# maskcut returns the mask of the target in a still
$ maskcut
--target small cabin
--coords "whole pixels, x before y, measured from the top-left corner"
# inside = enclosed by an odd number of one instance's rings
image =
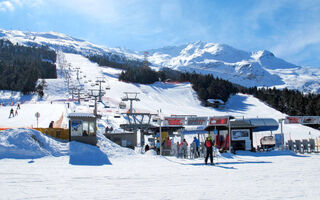
[[[69,140],[72,141],[76,141],[94,145],[96,145],[97,141],[96,136],[96,121],[97,117],[94,114],[90,113],[71,113],[68,115],[69,121]]]

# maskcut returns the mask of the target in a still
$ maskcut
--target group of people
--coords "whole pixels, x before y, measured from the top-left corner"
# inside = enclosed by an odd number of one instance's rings
[[[10,109],[9,118],[14,117],[18,115],[18,111],[20,108],[20,103],[18,103],[15,112],[13,108]]]
[[[166,149],[175,150],[175,153],[178,158],[187,158],[188,156],[187,150],[188,146],[188,142],[184,138],[181,142],[177,142],[176,145],[173,142],[173,140],[170,140],[168,136],[162,143],[162,148]],[[213,160],[213,151],[214,143],[210,135],[205,139],[204,146],[206,150],[205,160],[205,164],[208,164],[208,160],[210,157],[210,161],[211,165],[214,165]],[[191,153],[195,158],[200,157],[200,142],[198,138],[196,137],[195,136],[190,146],[190,149]],[[158,139],[156,143],[156,148],[157,154],[160,154],[160,143]],[[149,148],[146,149],[149,150]]]

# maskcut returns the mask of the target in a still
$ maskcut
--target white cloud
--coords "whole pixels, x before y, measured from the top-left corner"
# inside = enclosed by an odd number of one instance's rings
[[[0,11],[13,11],[14,9],[14,8],[13,4],[9,1],[2,1],[4,2],[0,2]]]
[[[0,11],[11,11],[11,12],[15,10],[15,8],[20,7],[26,6],[31,7],[35,7],[41,5],[41,3],[44,1],[42,0],[8,0],[0,2]]]

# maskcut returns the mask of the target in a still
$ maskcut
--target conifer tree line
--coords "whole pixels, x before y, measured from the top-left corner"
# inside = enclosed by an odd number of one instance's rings
[[[295,90],[290,90],[286,88],[281,90],[274,88],[276,87],[270,88],[260,88],[254,87],[252,88],[242,88],[241,90],[242,92],[251,94],[262,101],[279,111],[287,114],[293,116],[297,115],[298,116],[320,116],[320,94],[312,94],[314,93],[305,94],[299,91]]]
[[[56,54],[54,50],[50,50],[49,48],[44,46],[38,47],[31,47],[21,46],[17,44],[13,45],[10,41],[4,40],[0,40],[0,90],[9,90],[20,91],[25,94],[36,91],[36,83],[39,78],[57,78],[56,65],[54,64],[56,60]]]
[[[106,66],[114,68],[122,69],[127,70],[134,67],[138,67],[143,66],[143,62],[141,61],[132,59],[130,60],[124,57],[118,56],[120,55],[113,54],[109,53],[111,54],[97,55],[91,55],[86,57],[91,61],[99,64],[99,66]]]
[[[275,109],[292,116],[294,115],[309,116],[320,116],[320,94],[304,94],[296,90],[290,90],[286,88],[282,90],[274,88],[256,88],[258,87],[249,88],[243,87],[222,79],[216,78],[209,74],[205,75],[194,73],[185,72],[185,73],[172,70],[168,68],[164,68],[157,72],[146,66],[143,67],[143,62],[134,60],[136,61],[123,60],[123,58],[119,64],[116,60],[111,61],[109,56],[96,55],[91,57],[91,61],[96,62],[100,65],[123,69],[124,70],[119,77],[119,80],[128,82],[146,84],[151,84],[157,81],[163,81],[168,80],[183,82],[191,82],[193,89],[197,92],[199,99],[204,103],[202,104],[207,105],[207,99],[220,99],[226,102],[231,95],[239,92],[251,94]]]

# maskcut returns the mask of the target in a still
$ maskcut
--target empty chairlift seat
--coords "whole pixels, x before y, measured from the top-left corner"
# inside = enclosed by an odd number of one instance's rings
[[[274,136],[265,136],[260,139],[261,148],[265,150],[267,150],[271,149],[275,147],[275,140]]]

